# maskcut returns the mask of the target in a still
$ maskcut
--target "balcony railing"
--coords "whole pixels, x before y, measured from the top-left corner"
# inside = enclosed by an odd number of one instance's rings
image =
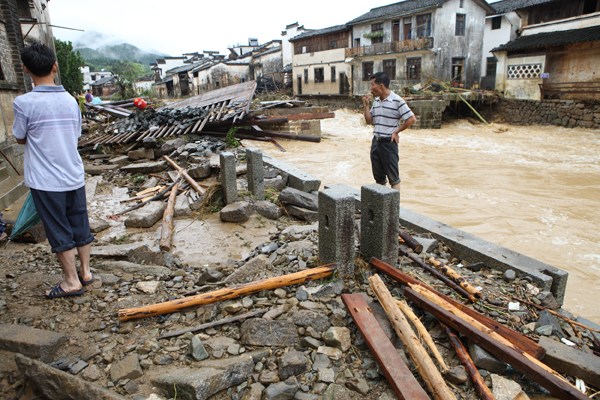
[[[397,53],[408,52],[418,50],[430,49],[433,48],[433,37],[423,37],[411,40],[395,41],[351,48],[347,48],[345,51],[346,58],[351,57],[357,57],[391,53]]]

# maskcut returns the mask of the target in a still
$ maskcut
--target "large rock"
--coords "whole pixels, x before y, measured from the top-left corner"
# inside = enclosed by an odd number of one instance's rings
[[[139,362],[138,355],[135,353],[131,353],[121,360],[113,364],[110,371],[111,379],[115,383],[122,379],[135,379],[144,375]]]
[[[166,161],[156,161],[154,162],[136,163],[121,167],[120,169],[125,172],[132,174],[146,174],[151,173],[160,172],[166,169]]]
[[[161,201],[151,201],[140,209],[132,211],[124,223],[126,227],[139,228],[150,228],[158,221],[162,219],[165,207],[165,203]]]
[[[222,222],[228,222],[239,223],[248,221],[253,211],[251,204],[245,201],[240,201],[229,204],[223,208],[220,212],[220,218]]]
[[[82,379],[47,365],[39,361],[33,360],[18,353],[15,358],[20,371],[27,379],[33,390],[40,398],[47,399],[75,400],[88,399],[115,400],[126,400],[126,398],[92,383],[87,382]]]
[[[67,336],[56,332],[38,329],[23,325],[9,324],[0,324],[0,349],[22,354],[26,356],[44,361],[51,361],[59,347],[68,340]]]
[[[195,368],[185,368],[158,370],[154,372],[157,377],[152,380],[154,384],[161,388],[171,397],[175,397],[179,399],[187,399],[202,400],[207,399],[218,392],[246,381],[248,375],[252,373],[254,366],[254,362],[251,354],[246,354],[236,357],[231,357],[226,359],[205,361],[195,364]]]
[[[281,320],[273,321],[260,318],[245,320],[241,326],[241,343],[245,345],[256,346],[279,346],[284,347],[288,346],[292,347],[299,343],[299,339],[296,328],[293,322]]]
[[[270,272],[269,274],[270,268],[267,255],[258,255],[247,262],[225,278],[224,283],[240,283],[252,281],[264,278],[265,271],[269,277],[274,275]]]
[[[542,361],[549,366],[557,371],[566,375],[577,377],[596,387],[600,387],[600,357],[581,351],[576,348],[571,347],[550,338],[541,336],[538,341],[539,345],[543,347],[546,353]]]
[[[315,194],[304,192],[300,190],[291,187],[287,187],[279,194],[279,201],[302,208],[314,211],[318,211],[318,196]]]

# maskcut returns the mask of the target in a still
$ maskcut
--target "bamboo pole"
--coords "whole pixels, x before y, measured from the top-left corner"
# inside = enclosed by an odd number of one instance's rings
[[[464,102],[477,116],[481,121],[487,125],[489,125],[489,124],[474,108],[465,98],[463,98],[461,94],[458,94],[458,98]]]
[[[438,349],[431,336],[419,318],[415,314],[409,305],[403,300],[397,300],[396,303],[405,316],[410,320],[423,340],[427,345],[433,355],[437,361],[442,373],[443,374],[447,373],[449,369]]]
[[[372,289],[389,318],[393,326],[395,331],[402,341],[421,376],[435,399],[442,400],[455,400],[455,396],[446,384],[443,378],[425,349],[424,349],[404,315],[400,312],[393,297],[379,276],[376,274],[369,278],[369,283]]]
[[[118,311],[118,317],[120,321],[124,321],[177,312],[190,307],[214,303],[258,292],[262,290],[269,290],[285,286],[295,285],[306,281],[320,279],[332,275],[335,270],[335,264],[327,264],[319,267],[303,270],[295,273],[237,285],[193,296],[136,308],[122,309]]]
[[[434,257],[430,257],[429,262],[459,285],[464,289],[470,294],[479,298],[481,298],[481,294],[480,290],[472,285],[463,277],[450,267],[444,264],[440,261],[435,259]]]
[[[173,168],[177,170],[197,193],[201,195],[204,195],[205,191],[192,177],[190,177],[186,170],[181,167],[167,156],[165,154],[163,157]]]
[[[465,368],[469,376],[473,382],[475,388],[481,400],[495,400],[495,397],[488,387],[485,383],[478,369],[475,365],[467,350],[458,337],[451,329],[444,325],[443,325],[451,343],[452,344],[459,359]]]
[[[169,251],[171,250],[173,235],[173,217],[175,204],[178,188],[178,183],[176,182],[171,191],[163,217],[162,223],[161,236],[159,247],[161,251]]]

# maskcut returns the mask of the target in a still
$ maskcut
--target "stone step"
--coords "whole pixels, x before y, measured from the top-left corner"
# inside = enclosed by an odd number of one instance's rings
[[[27,193],[29,189],[24,185],[23,180],[21,176],[10,176],[0,181],[0,210],[3,210],[8,207],[22,196]]]
[[[0,162],[0,182],[4,180],[9,177],[8,171],[6,167],[3,163]]]

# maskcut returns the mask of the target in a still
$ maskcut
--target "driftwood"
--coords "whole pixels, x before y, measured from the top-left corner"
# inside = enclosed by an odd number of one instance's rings
[[[158,193],[152,197],[126,209],[116,214],[113,215],[117,216],[122,215],[134,210],[142,207],[151,201],[158,200],[162,199],[166,194],[168,192],[177,184],[180,178],[178,177],[177,179],[168,186],[163,189]]]
[[[404,400],[423,400],[430,399],[413,375],[408,367],[398,353],[396,349],[389,339],[366,302],[362,294],[342,294],[341,298],[361,333],[367,345],[373,354],[385,376],[387,381],[399,399]]]
[[[192,177],[190,177],[186,170],[181,167],[167,156],[165,154],[163,157],[172,167],[178,171],[180,175],[184,178],[197,193],[201,195],[204,195],[205,191]]]
[[[428,265],[416,255],[412,253],[410,253],[400,246],[399,249],[400,254],[409,258],[413,261],[419,266],[431,275],[435,277],[444,283],[462,296],[468,299],[472,302],[476,302],[477,300],[474,295],[471,294],[459,285],[439,271],[433,268]]]
[[[486,384],[478,369],[474,363],[467,350],[456,334],[449,328],[447,326],[443,325],[451,343],[459,359],[460,360],[472,381],[480,399],[485,400],[495,400],[495,397]]]
[[[439,270],[449,277],[458,284],[470,294],[476,297],[481,298],[481,294],[480,290],[472,285],[463,277],[450,267],[444,264],[440,261],[435,259],[434,257],[430,257],[429,262],[433,265]]]
[[[149,188],[137,193],[136,192],[136,196],[128,198],[128,199],[121,200],[120,203],[127,203],[129,202],[142,200],[143,201],[148,198],[148,195],[157,191],[159,191],[165,187],[163,186],[154,186],[156,187]]]
[[[431,336],[425,327],[420,320],[415,314],[409,305],[403,300],[397,300],[396,303],[402,312],[412,323],[415,328],[422,339],[427,345],[433,355],[437,361],[439,366],[442,373],[443,374],[447,373],[449,369],[433,340]]]
[[[386,313],[395,330],[408,352],[411,358],[417,367],[417,370],[436,400],[455,400],[455,396],[446,384],[443,378],[425,349],[421,344],[411,327],[408,321],[396,306],[396,302],[379,276],[376,274],[369,278],[369,282],[372,289]]]
[[[405,244],[418,254],[420,254],[423,250],[423,246],[415,239],[409,234],[407,232],[401,231],[399,233],[399,238],[400,242]]]
[[[471,317],[516,345],[520,349],[539,359],[545,355],[545,350],[538,344],[522,334],[513,330],[482,314],[470,308],[439,292],[422,282],[421,282],[386,263],[374,257],[370,261],[370,265],[379,271],[387,274],[397,281],[405,285],[412,284],[421,286]]]
[[[177,312],[190,307],[215,303],[221,301],[235,298],[265,290],[269,290],[285,286],[293,285],[330,276],[335,270],[335,264],[329,264],[319,267],[303,270],[295,273],[237,285],[189,297],[146,306],[118,310],[118,317],[120,321],[124,321]]]
[[[221,320],[209,322],[193,327],[174,331],[168,332],[160,336],[159,339],[164,339],[179,336],[189,332],[195,332],[206,329],[226,324],[243,320],[249,318],[262,316],[268,310],[264,309],[262,310],[257,310],[234,316],[221,319]]]
[[[405,296],[420,307],[435,316],[443,323],[462,334],[497,358],[509,364],[514,368],[525,374],[532,380],[538,383],[556,397],[566,400],[579,399],[587,399],[589,398],[555,371],[530,355],[518,349],[515,345],[492,330],[486,327],[460,310],[454,307],[448,302],[425,289],[419,285],[411,285],[403,291]]]
[[[159,244],[160,250],[165,251],[169,251],[171,250],[173,234],[173,217],[175,204],[178,188],[177,181],[171,191],[163,216],[161,234],[161,238]]]

